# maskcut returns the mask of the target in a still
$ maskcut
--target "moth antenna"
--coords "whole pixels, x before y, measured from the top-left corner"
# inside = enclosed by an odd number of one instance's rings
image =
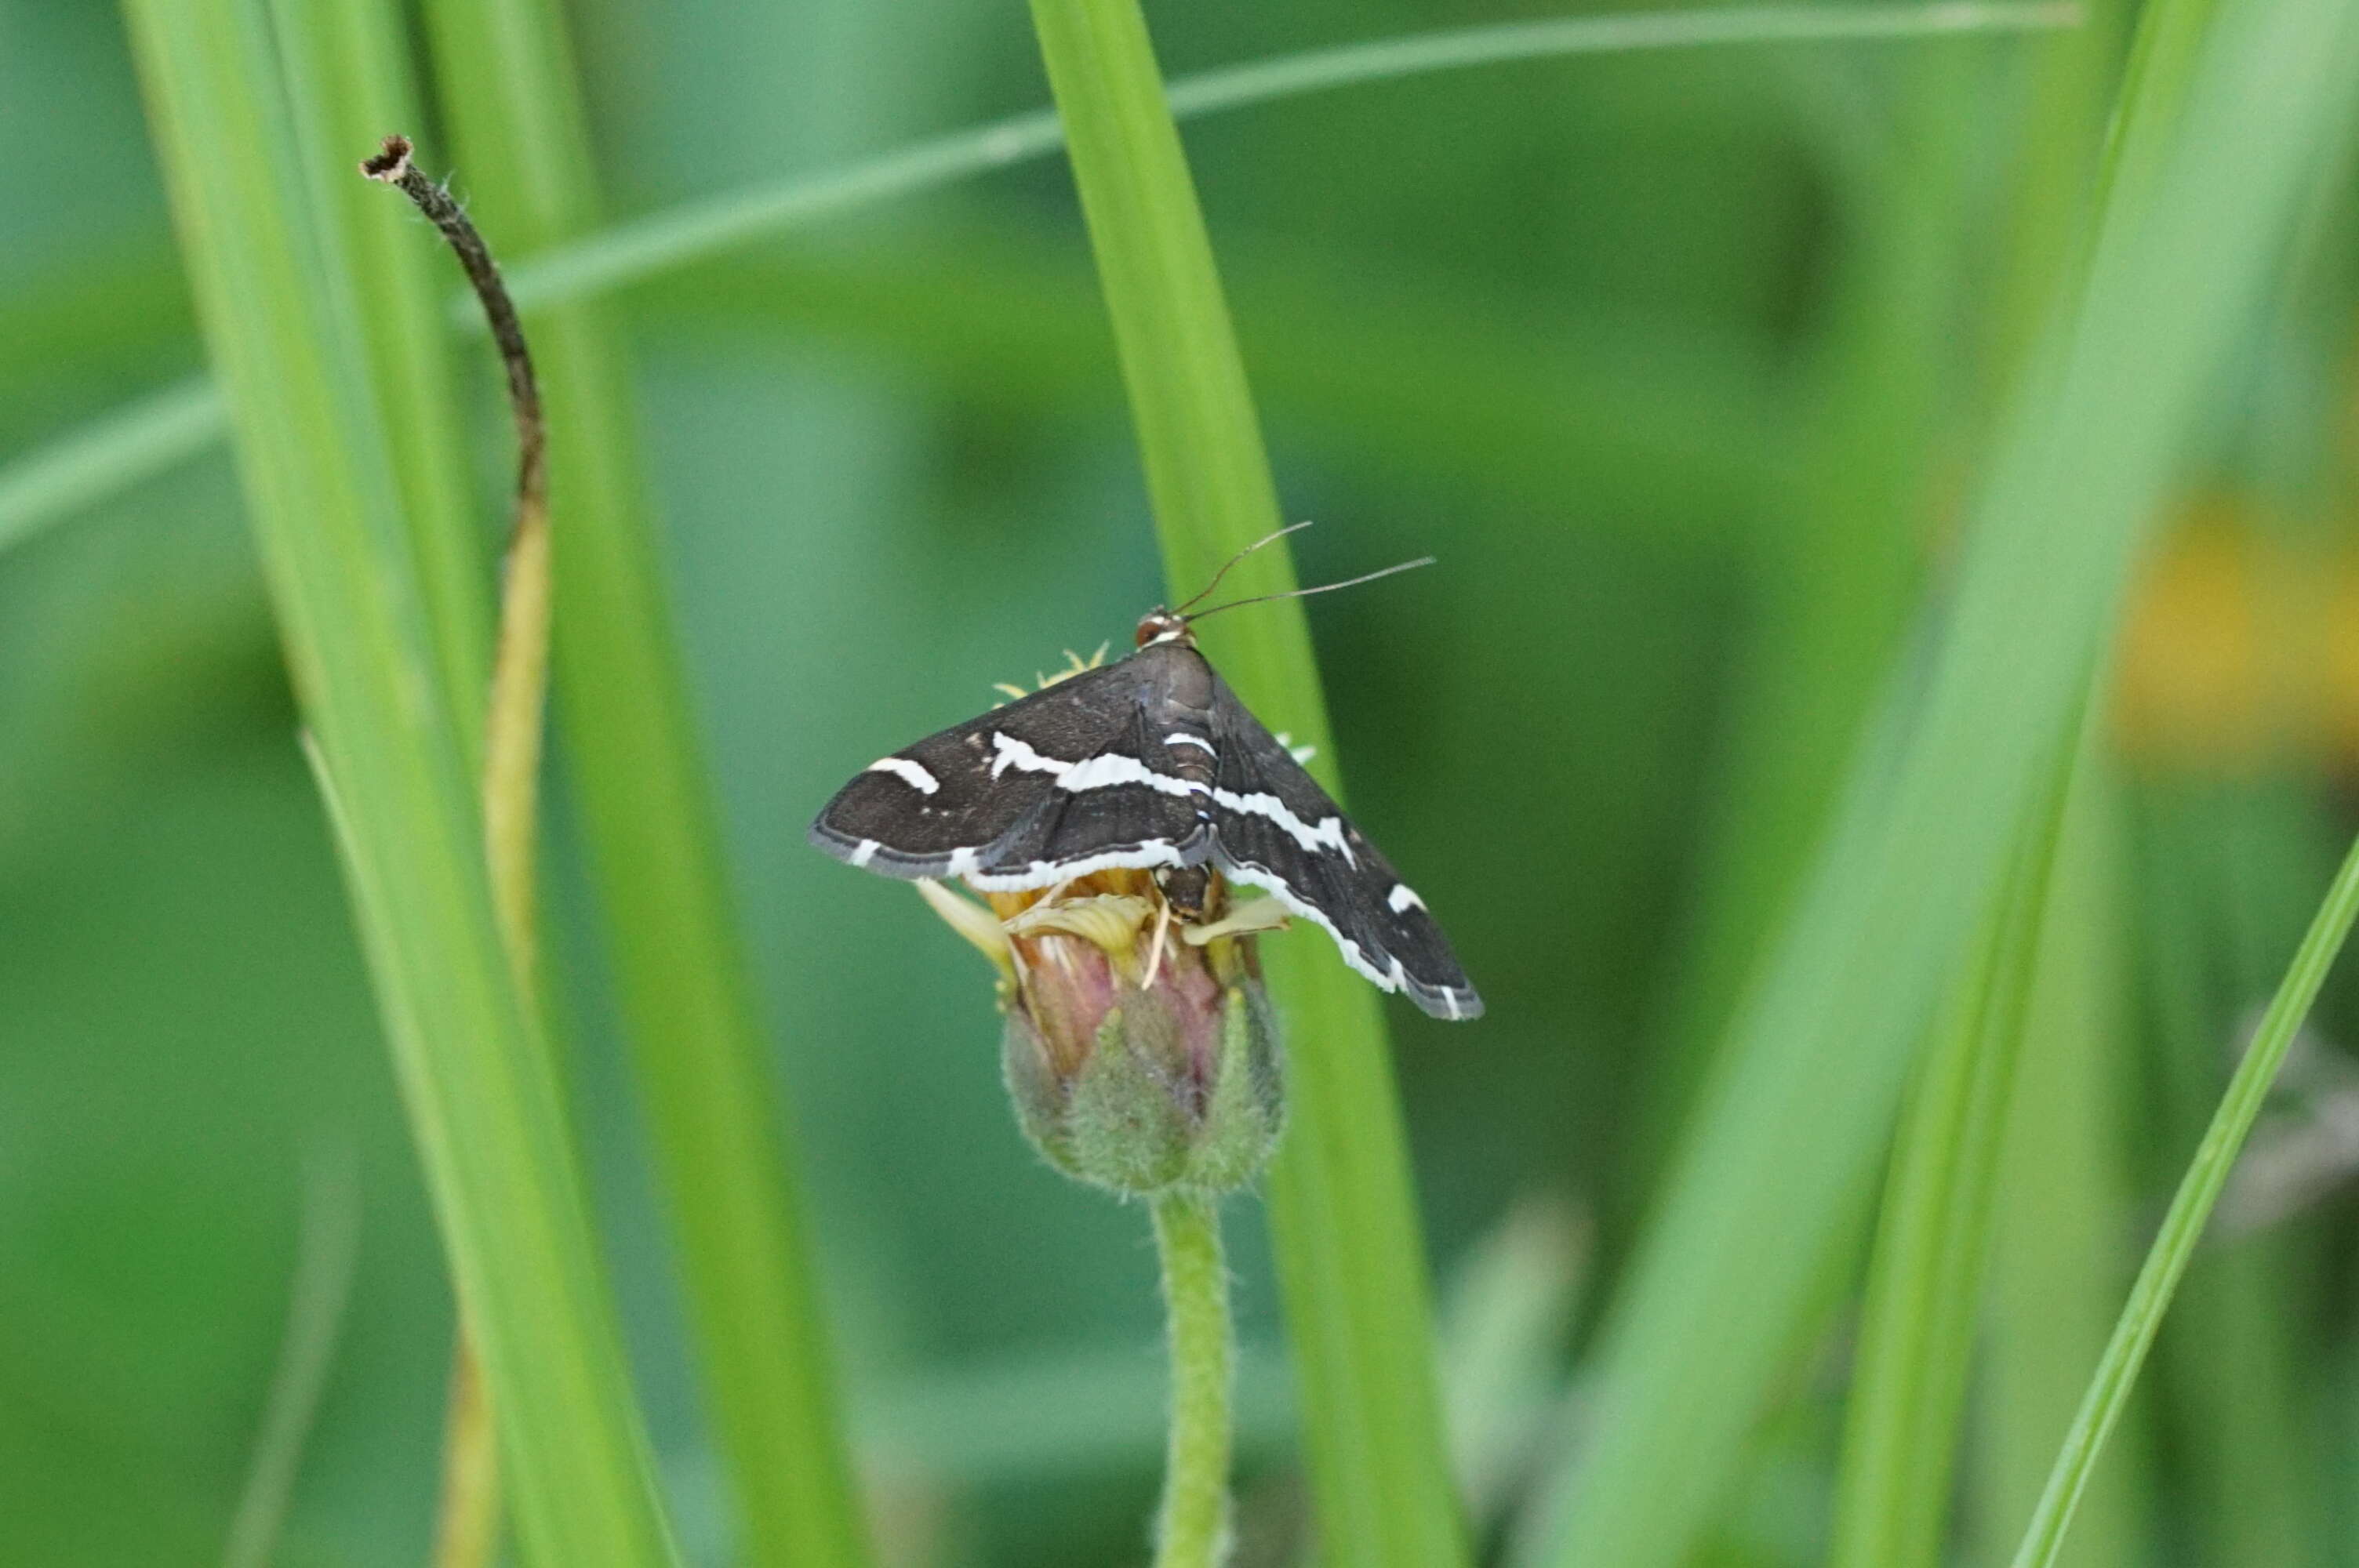
[[[1436,557],[1429,556],[1407,561],[1352,579],[1321,585],[1230,601],[1182,618],[1190,623],[1223,611],[1274,600],[1302,597],[1359,585],[1404,571],[1436,564]]]
[[[1288,535],[1311,525],[1311,521],[1307,520],[1280,529],[1246,546],[1223,564],[1199,593],[1173,609],[1173,614],[1180,614],[1212,593],[1230,569],[1248,556]]]

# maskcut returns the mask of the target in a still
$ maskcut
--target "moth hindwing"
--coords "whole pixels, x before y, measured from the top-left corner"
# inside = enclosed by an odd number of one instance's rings
[[[874,762],[845,784],[820,814],[810,833],[814,845],[855,866],[899,878],[958,878],[991,892],[1040,888],[1116,866],[1161,871],[1211,865],[1231,881],[1261,889],[1332,935],[1348,965],[1386,990],[1401,990],[1431,1016],[1472,1020],[1484,1007],[1424,903],[1280,741],[1243,705],[1197,649],[1182,618],[1158,611],[1141,622],[1139,650],[1114,665],[1082,671]]]

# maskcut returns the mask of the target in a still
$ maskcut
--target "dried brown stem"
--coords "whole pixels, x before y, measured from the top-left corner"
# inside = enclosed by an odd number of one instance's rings
[[[395,135],[360,167],[365,177],[400,189],[440,231],[454,252],[482,304],[505,369],[519,446],[515,513],[507,551],[486,723],[483,797],[488,874],[510,965],[528,1007],[536,994],[535,871],[538,777],[544,726],[552,598],[545,423],[527,342],[490,250],[447,188],[427,178],[413,164],[408,139]],[[496,1553],[499,1495],[495,1419],[471,1335],[462,1317],[454,1350],[451,1397],[445,1424],[443,1478],[434,1557],[435,1568],[485,1568]]]
[[[521,529],[527,506],[546,507],[546,438],[539,395],[527,343],[516,312],[488,246],[447,188],[429,179],[412,162],[413,146],[406,136],[395,135],[385,139],[381,152],[359,165],[364,177],[401,190],[443,235],[461,264],[480,301],[505,368],[518,440],[517,525]]]

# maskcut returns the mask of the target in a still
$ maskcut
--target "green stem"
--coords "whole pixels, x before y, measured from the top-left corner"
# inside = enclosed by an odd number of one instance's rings
[[[1230,1542],[1228,1478],[1233,1440],[1231,1405],[1234,1374],[1234,1346],[1216,1199],[1190,1193],[1158,1197],[1150,1206],[1162,1268],[1170,1349],[1170,1422],[1165,1488],[1158,1523],[1155,1568],[1215,1568],[1226,1560]]]

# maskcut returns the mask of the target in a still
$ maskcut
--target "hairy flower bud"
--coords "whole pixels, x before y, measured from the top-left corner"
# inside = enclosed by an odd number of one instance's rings
[[[1259,1172],[1284,1120],[1280,1050],[1251,934],[1228,922],[1190,927],[1174,920],[1149,874],[1125,870],[1096,873],[1049,893],[987,894],[995,922],[986,923],[977,907],[937,886],[928,901],[1001,965],[1005,1075],[1024,1131],[1050,1163],[1076,1178],[1133,1195],[1182,1189],[1218,1193],[1243,1186]]]

